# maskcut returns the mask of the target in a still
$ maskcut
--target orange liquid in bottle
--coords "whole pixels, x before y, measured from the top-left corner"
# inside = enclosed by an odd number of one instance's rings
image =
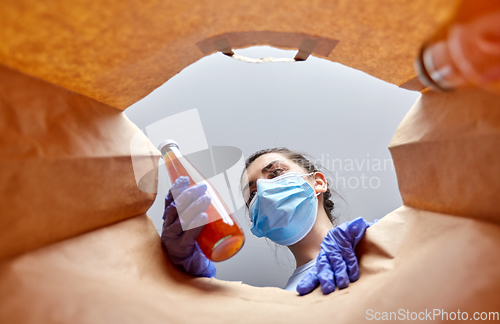
[[[448,90],[467,87],[479,87],[493,92],[500,93],[500,0],[463,0],[458,8],[456,15],[427,42],[423,46],[420,55],[415,64],[421,81],[427,86],[440,90]]]
[[[177,147],[172,145],[163,148],[162,152],[168,174],[172,184],[179,176],[186,176],[190,178],[191,182],[190,186],[194,185],[198,182],[205,180],[207,185],[207,190],[205,194],[211,198],[211,203],[206,212],[208,219],[207,223],[197,238],[198,245],[207,258],[215,262],[227,260],[234,255],[240,250],[244,243],[245,239],[243,231],[230,213],[227,207],[215,189],[201,175],[194,167],[180,152]]]

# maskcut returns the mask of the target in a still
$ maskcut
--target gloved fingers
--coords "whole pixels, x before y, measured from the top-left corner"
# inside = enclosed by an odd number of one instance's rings
[[[164,222],[164,227],[169,226],[176,220],[179,215],[180,210],[181,212],[180,216],[182,221],[181,225],[187,224],[186,228],[195,216],[200,213],[196,213],[197,209],[201,212],[205,211],[210,203],[210,198],[207,196],[203,196],[203,193],[199,194],[206,191],[206,184],[196,185],[188,189],[184,189],[189,185],[189,177],[180,177],[174,182],[175,188],[172,186],[175,190],[182,190],[180,196],[176,199],[171,198],[172,194],[169,194],[166,199],[166,203],[170,200],[170,204],[166,208],[163,216]],[[191,199],[195,198],[200,196],[207,197],[199,201],[195,201],[195,206],[191,207],[190,205],[186,206],[190,211],[178,207],[177,202],[180,201],[186,203],[191,203]],[[208,206],[206,201],[208,198]]]
[[[196,238],[204,227],[200,227],[187,231],[183,231],[179,217],[169,226],[164,228],[161,239],[167,250],[168,257],[173,264],[182,266],[187,273],[197,276],[200,276],[197,272],[195,273],[193,269],[195,269],[201,260],[196,260],[195,250]],[[203,217],[207,218],[206,213]],[[197,259],[200,259],[199,255]],[[207,259],[203,256],[203,258]]]
[[[344,266],[343,269],[347,267],[346,271],[342,271],[342,269],[339,269],[338,286],[344,288],[348,286],[349,281],[356,281],[359,277],[359,270],[357,261],[355,253],[353,247],[353,236],[354,232],[350,232],[350,227],[345,228],[341,228],[337,227],[331,233],[333,238],[336,243],[339,252],[342,258]]]
[[[174,221],[178,219],[178,215],[175,203],[172,202],[171,204],[167,206],[164,212],[163,218],[164,220],[163,226],[163,230],[165,230],[165,228],[171,225]]]
[[[190,259],[191,259],[187,268],[186,269],[188,273],[195,276],[212,278],[216,276],[216,268],[214,262],[210,261],[203,253],[199,247],[196,241],[194,246],[193,253]]]
[[[168,225],[164,225],[162,236],[162,237],[173,238],[178,239],[183,233],[183,231],[181,223],[179,218],[176,218],[172,223]]]
[[[177,207],[179,214],[186,209],[194,202],[204,195],[208,186],[204,183],[200,183],[189,188],[183,191],[177,196],[174,192],[173,195],[175,204]]]
[[[203,225],[207,223],[208,215],[201,211],[193,221],[192,229],[184,231],[179,217],[173,218],[173,221],[169,224],[166,222],[171,220],[170,215],[167,219],[164,224],[162,235],[162,239],[167,240],[172,240],[176,241],[176,244],[179,249],[185,252],[189,252],[191,250],[194,243],[197,237],[203,228],[202,224]],[[175,204],[171,204],[167,209],[173,208],[175,212]],[[206,205],[202,205],[206,210]],[[168,246],[173,244],[164,244]],[[209,197],[207,197],[209,202],[210,201]],[[207,199],[201,199],[206,201]],[[176,211],[174,215],[177,215]]]
[[[340,253],[347,267],[348,275],[350,281],[355,281],[359,279],[359,270],[358,261],[356,257],[355,250],[356,246],[365,234],[366,230],[370,225],[370,224],[360,217],[350,222],[346,222],[337,227],[331,232],[333,239],[337,244],[340,250]],[[347,287],[348,283],[346,280],[345,287]],[[342,286],[337,283],[337,285]]]
[[[321,249],[325,254],[327,258],[332,271],[334,272],[335,278],[335,285],[341,289],[346,288],[349,283],[349,278],[347,272],[347,268],[342,255],[341,250],[341,246],[350,246],[350,244],[346,238],[338,235],[339,230],[342,234],[342,230],[338,228],[331,229],[325,237],[321,245]]]
[[[180,176],[175,180],[170,189],[170,191],[172,194],[174,198],[178,196],[185,190],[189,187],[190,183],[191,182],[189,177],[185,176]]]
[[[181,176],[176,179],[172,185],[165,199],[165,209],[173,202],[174,198],[174,197],[178,197],[181,193],[189,187],[190,181],[189,177],[183,176]]]
[[[190,224],[189,224],[185,230],[186,231],[190,230],[195,228],[202,227],[207,224],[208,220],[208,217],[206,213],[204,212],[200,213],[199,213]]]
[[[359,268],[355,252],[355,248],[359,241],[362,239],[369,224],[361,218],[358,218],[350,222],[345,223],[333,230],[333,238],[338,245],[343,259],[347,267],[350,282],[351,281],[355,281],[359,279]]]
[[[204,226],[197,226],[185,231],[182,235],[180,239],[183,246],[185,246],[189,247],[195,244],[197,238],[201,231],[203,230]],[[206,224],[207,222],[208,217],[206,213],[201,213],[195,220],[195,222],[202,224]]]
[[[210,261],[209,262],[206,273],[205,272],[205,277],[209,278],[216,277],[216,267],[214,262]]]
[[[350,249],[351,248],[345,249],[341,248],[341,254],[344,261],[347,267],[348,276],[350,281],[353,282],[358,280],[359,278],[359,268],[356,256],[354,250]]]
[[[297,286],[296,289],[300,296],[308,294],[314,290],[319,284],[319,280],[317,274],[317,268],[315,264],[305,275],[301,280]]]
[[[207,258],[202,253],[196,254],[197,250],[195,248],[197,238],[203,227],[201,226],[187,231],[183,231],[179,218],[168,228],[166,235],[161,237],[166,240],[165,244],[170,260],[175,264],[180,264],[184,267],[185,271],[193,275],[200,276],[198,272],[194,273],[194,269],[201,266],[201,262]],[[205,222],[208,217],[204,212],[201,216]],[[194,264],[190,263],[194,262]]]
[[[183,230],[186,230],[200,225],[195,224],[191,225],[199,216],[201,214],[205,212],[210,205],[210,201],[211,201],[210,197],[206,196],[202,196],[192,203],[183,211],[179,213],[179,216]],[[205,222],[206,225],[206,219]]]
[[[347,267],[340,252],[337,248],[335,251],[327,251],[326,256],[330,264],[331,268],[334,273],[335,279],[335,285],[341,289],[346,288],[349,284],[349,278],[347,272]]]
[[[354,250],[358,243],[363,237],[367,228],[369,227],[369,223],[360,217],[359,217],[349,223],[346,228],[341,228],[339,232],[334,234],[339,234],[349,239],[349,241],[351,244],[351,248]]]
[[[317,262],[317,277],[321,286],[321,291],[322,289],[323,294],[328,294],[334,291],[336,286],[335,285],[335,276],[329,261],[325,253],[321,251],[318,257]]]
[[[171,192],[169,191],[167,195],[165,197],[165,202],[164,209],[166,210],[173,201],[173,198]],[[163,219],[164,221],[165,219],[165,214],[164,212]]]
[[[181,261],[180,261],[179,265],[181,265],[185,272],[193,276],[200,277],[206,277],[208,278],[215,277],[216,273],[216,269],[214,263],[206,258],[205,255],[201,258],[193,254],[194,255]],[[194,252],[197,253],[199,252]]]

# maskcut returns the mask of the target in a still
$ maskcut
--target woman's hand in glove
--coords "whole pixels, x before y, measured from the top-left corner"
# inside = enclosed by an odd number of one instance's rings
[[[189,187],[191,180],[187,177],[179,177],[173,184],[165,200],[165,209],[163,217],[164,223],[161,239],[171,263],[193,276],[204,277],[215,277],[216,273],[216,269],[214,263],[207,258],[200,249],[196,240],[203,227],[207,222],[207,215],[205,212],[210,204],[210,198],[204,194],[207,188],[206,184],[200,184]]]
[[[328,294],[334,291],[337,286],[340,289],[346,288],[350,283],[359,279],[359,269],[357,259],[354,251],[357,244],[363,237],[367,228],[372,225],[361,218],[358,218],[350,222],[346,222],[330,230],[323,240],[320,251],[317,258],[316,263],[302,279],[297,286],[297,292],[301,295],[307,294],[314,290],[320,284],[323,294]]]

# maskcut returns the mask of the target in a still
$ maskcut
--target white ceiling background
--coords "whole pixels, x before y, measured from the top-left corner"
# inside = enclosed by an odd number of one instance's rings
[[[382,217],[402,204],[393,167],[387,147],[399,123],[420,94],[402,89],[374,78],[364,73],[327,60],[311,57],[304,62],[251,64],[232,59],[219,53],[204,58],[188,67],[146,97],[125,110],[125,114],[141,129],[157,121],[178,113],[197,108],[209,146],[232,146],[240,149],[245,157],[260,149],[281,146],[307,153],[331,171],[343,200],[336,200],[335,214],[343,221],[361,216],[370,221]],[[284,287],[295,266],[295,261],[287,248],[279,247],[272,242],[254,237],[249,230],[250,224],[246,211],[242,208],[233,215],[244,229],[247,240],[242,250],[232,259],[217,264],[217,279],[239,281],[250,285]],[[168,190],[166,176],[162,168],[157,199],[148,213],[157,229],[161,230],[164,198]],[[287,51],[262,46],[235,51],[239,54],[255,58],[267,56],[280,57],[293,57],[296,51]]]

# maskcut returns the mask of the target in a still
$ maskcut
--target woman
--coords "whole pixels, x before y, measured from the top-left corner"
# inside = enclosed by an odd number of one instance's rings
[[[360,275],[354,249],[370,224],[360,218],[334,227],[332,213],[334,205],[331,199],[331,191],[324,175],[306,158],[301,154],[284,148],[274,148],[260,151],[255,153],[247,159],[242,177],[242,190],[252,221],[251,232],[258,237],[266,237],[277,243],[288,247],[296,259],[297,267],[289,280],[285,289],[295,291],[302,295],[307,294],[320,284],[324,294],[330,294],[337,286],[341,289],[347,287],[350,281],[356,281]],[[188,212],[193,220],[191,224],[202,224],[207,221],[205,211],[211,201],[204,194],[206,186],[202,184],[189,187],[189,178],[181,177],[175,181],[166,199],[162,240],[166,248],[170,261],[189,274],[196,276],[215,277],[215,266],[201,252],[195,240],[203,227],[189,226],[191,230],[183,231],[176,209]]]

